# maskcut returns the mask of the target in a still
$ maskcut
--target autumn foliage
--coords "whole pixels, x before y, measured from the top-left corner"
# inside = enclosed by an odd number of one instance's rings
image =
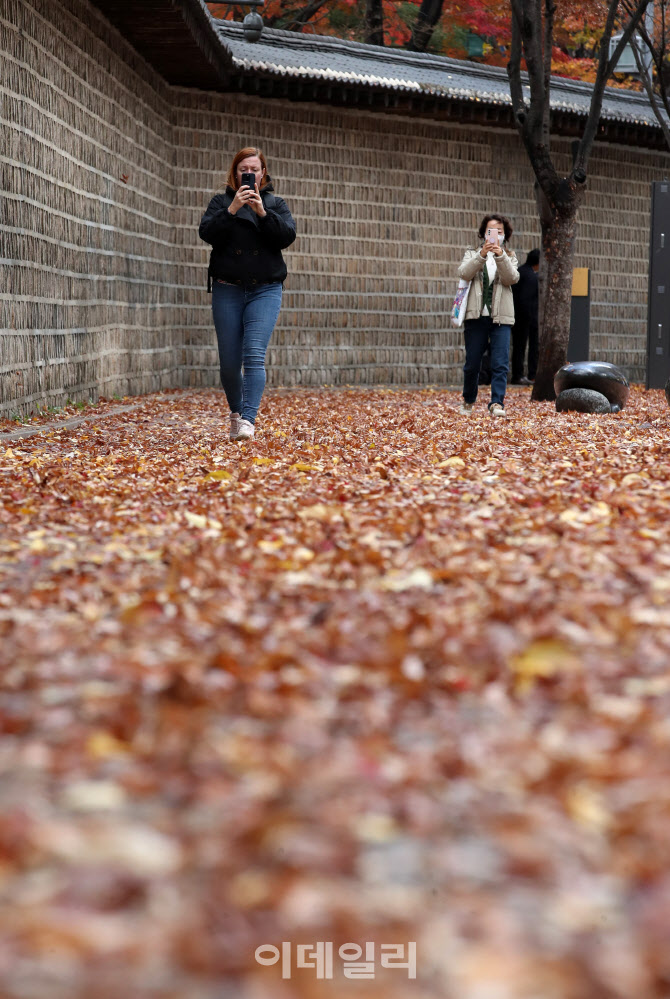
[[[169,393],[103,406],[70,428],[46,423],[24,438],[6,423],[0,447],[0,751],[3,773],[0,814],[2,994],[7,999],[219,999],[325,999],[329,997],[501,999],[661,999],[668,984],[669,861],[670,550],[668,412],[663,393],[636,390],[618,416],[557,415],[550,404],[531,404],[526,389],[510,393],[507,421],[491,421],[480,402],[473,419],[458,414],[458,394],[441,391],[276,391],[266,394],[253,443],[228,443],[225,404],[219,391]],[[417,943],[418,978],[377,966],[375,980],[323,979],[303,968],[282,982],[280,969],[255,963],[256,946],[319,942]]]
[[[459,59],[471,59],[502,67],[508,63],[511,32],[511,6],[506,0],[444,0],[441,15],[432,36],[429,51]],[[603,31],[608,5],[604,0],[590,0],[586,3],[578,3],[574,0],[557,0],[555,43],[551,68],[555,75],[590,81],[595,79],[600,40]],[[320,4],[301,0],[268,0],[262,10],[263,19],[268,26],[287,30],[315,32],[360,41],[364,40],[365,0],[337,0]],[[422,0],[383,0],[384,45],[404,48],[408,45]],[[246,9],[213,2],[207,4],[215,17],[240,20]],[[638,86],[630,77],[619,77],[610,82],[616,86]]]

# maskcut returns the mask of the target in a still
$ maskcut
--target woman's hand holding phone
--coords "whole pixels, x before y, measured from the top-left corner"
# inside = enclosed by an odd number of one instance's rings
[[[240,208],[247,204],[250,193],[250,189],[244,186],[240,186],[236,192],[232,202],[228,208],[228,210],[232,215],[236,215]]]
[[[266,213],[263,204],[259,189],[258,184],[254,184],[254,189],[251,193],[248,202],[253,211],[260,217],[265,217]]]
[[[480,251],[480,254],[484,260],[489,252],[493,252],[495,256],[501,256],[503,252],[499,242],[499,232],[495,229],[487,229],[485,235],[485,241]]]
[[[236,192],[233,201],[227,210],[234,216],[240,208],[247,204],[260,217],[264,217],[266,214],[260,194],[258,184],[254,183],[253,187],[246,185],[241,185]]]

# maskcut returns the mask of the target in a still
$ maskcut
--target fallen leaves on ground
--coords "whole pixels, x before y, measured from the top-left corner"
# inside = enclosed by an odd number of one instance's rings
[[[457,394],[440,391],[268,391],[253,442],[230,444],[224,397],[213,391],[144,397],[138,408],[0,444],[0,664],[2,668],[0,834],[0,879],[3,993],[9,999],[291,999],[330,999],[346,995],[390,999],[653,999],[667,995],[670,979],[667,933],[670,922],[670,527],[668,410],[662,393],[633,390],[628,408],[614,416],[559,414],[520,391],[509,394],[507,422],[460,415]],[[417,942],[417,980],[377,962],[374,980],[345,978],[338,946]],[[336,948],[332,980],[294,966],[290,979],[255,960],[256,947],[332,942]]]

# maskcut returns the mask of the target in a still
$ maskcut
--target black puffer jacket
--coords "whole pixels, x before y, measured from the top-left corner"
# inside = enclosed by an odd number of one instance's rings
[[[228,210],[236,192],[228,186],[225,193],[215,195],[202,218],[199,228],[199,237],[212,246],[208,272],[208,290],[211,290],[211,279],[216,278],[247,287],[270,282],[284,282],[287,272],[281,250],[292,244],[296,237],[296,224],[285,202],[273,194],[272,184],[268,183],[260,192],[266,212],[265,218],[260,218],[246,205],[233,216]]]

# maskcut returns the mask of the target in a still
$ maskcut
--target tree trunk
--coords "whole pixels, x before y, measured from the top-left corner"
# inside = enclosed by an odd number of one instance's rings
[[[536,177],[542,236],[543,258],[540,271],[539,360],[532,396],[534,400],[555,400],[553,381],[555,373],[567,360],[570,325],[572,271],[577,213],[585,190],[588,160],[597,134],[606,83],[645,12],[650,0],[607,0],[607,10],[595,82],[592,86],[591,100],[584,128],[573,152],[573,167],[569,177],[560,178],[551,155],[551,106],[550,102],[555,0],[511,0],[512,28],[508,73],[514,117]],[[610,42],[616,24],[621,28],[614,49],[610,55]],[[522,58],[526,61],[528,100],[521,74]]]
[[[441,15],[444,0],[422,0],[420,8],[413,29],[411,39],[406,48],[411,51],[425,51],[429,43],[436,25]]]
[[[366,0],[365,7],[365,43],[384,46],[383,27],[383,15],[382,0]]]
[[[539,331],[540,335],[538,367],[531,399],[538,401],[555,400],[554,375],[567,361],[568,345],[570,330],[572,278],[577,215],[581,201],[581,191],[577,189],[568,205],[563,205],[560,210],[550,208],[544,201],[543,195],[539,194],[542,247],[542,254],[539,275],[540,300],[539,305]]]

